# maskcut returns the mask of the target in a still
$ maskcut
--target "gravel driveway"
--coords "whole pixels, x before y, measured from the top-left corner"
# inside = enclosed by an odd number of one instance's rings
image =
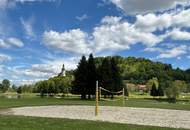
[[[29,107],[13,108],[9,110],[8,114],[19,115],[29,116],[42,117],[47,117],[64,118],[75,119],[94,120],[98,120],[111,122],[122,123],[134,124],[145,125],[157,126],[166,127],[181,128],[185,128],[190,129],[190,111],[174,110],[161,109],[147,108],[137,108],[121,107],[101,106],[99,115],[95,118],[95,107],[91,106],[41,106],[39,107]]]

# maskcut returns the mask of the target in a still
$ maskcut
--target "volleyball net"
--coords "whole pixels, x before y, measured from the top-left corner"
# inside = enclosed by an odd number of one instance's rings
[[[115,91],[111,91],[102,87],[99,87],[99,100],[102,101],[102,100],[105,101],[115,101],[124,100],[125,98],[125,89],[124,88],[119,91],[113,92]],[[116,98],[113,97],[116,96]],[[108,95],[108,99],[107,97]]]
[[[102,87],[99,87],[98,82],[97,80],[96,83],[96,94],[95,92],[96,98],[95,112],[95,116],[98,116],[99,112],[99,101],[117,101],[121,100],[123,101],[122,105],[123,103],[123,106],[125,106],[125,102],[126,98],[125,93],[125,89],[123,88],[122,90],[114,92],[115,91],[111,91]],[[110,99],[104,98],[102,96],[103,94],[105,98],[106,95],[110,95],[111,96]],[[117,98],[115,99],[114,100],[114,95],[117,95]]]

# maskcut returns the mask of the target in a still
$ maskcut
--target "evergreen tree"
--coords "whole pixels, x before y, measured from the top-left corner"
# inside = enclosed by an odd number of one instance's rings
[[[121,90],[123,86],[122,83],[122,78],[120,72],[120,70],[118,66],[117,60],[113,57],[111,59],[111,64],[112,78],[112,83],[113,81],[112,86],[112,91],[117,91]]]
[[[104,58],[102,64],[99,69],[99,76],[100,86],[111,91],[112,91],[112,84],[113,86],[112,82],[113,84],[112,79],[113,78],[112,75],[111,64],[109,58]],[[106,92],[102,92],[102,94],[107,95],[107,94]]]
[[[162,87],[159,85],[158,88],[158,96],[161,96],[159,97],[164,96],[164,92]]]
[[[154,97],[158,96],[158,91],[156,87],[156,85],[157,84],[153,83],[150,95]]]
[[[74,74],[75,79],[74,80],[73,85],[74,85],[72,89],[73,89],[73,93],[77,94],[81,94],[81,99],[86,99],[87,89],[87,84],[88,86],[87,81],[87,72],[88,74],[87,68],[87,64],[88,66],[86,59],[85,55],[84,57],[83,55],[82,58],[79,63],[77,68]]]
[[[17,93],[20,94],[22,93],[22,87],[21,86],[17,88]]]
[[[87,85],[88,99],[92,98],[91,97],[91,95],[95,95],[96,83],[97,78],[95,62],[92,54],[90,54],[89,57],[87,65],[87,72],[88,70],[87,75]]]

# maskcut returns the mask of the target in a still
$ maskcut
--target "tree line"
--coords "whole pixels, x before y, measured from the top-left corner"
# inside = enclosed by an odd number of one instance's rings
[[[175,99],[181,93],[186,93],[190,92],[190,69],[184,70],[178,69],[180,68],[173,69],[170,64],[164,64],[160,62],[155,62],[144,58],[126,57],[117,56],[97,57],[95,59],[91,53],[88,58],[88,59],[83,55],[80,60],[76,69],[71,71],[66,72],[66,76],[59,75],[46,80],[37,82],[36,84],[30,85],[23,85],[17,87],[13,84],[11,88],[10,82],[6,79],[0,83],[0,92],[12,91],[16,91],[19,93],[24,93],[29,92],[40,93],[41,96],[48,95],[52,96],[58,93],[67,94],[65,93],[81,94],[81,99],[90,99],[94,96],[95,92],[96,83],[97,79],[99,82],[99,86],[114,92],[116,91],[120,91],[125,85],[123,81],[126,83],[143,84],[147,86],[147,92],[150,92],[151,95],[155,97],[165,95],[170,99]],[[104,92],[102,93],[106,96],[110,94]]]
[[[114,57],[108,57],[103,59],[102,63],[97,64],[96,59],[92,56],[94,55],[90,54],[88,59],[84,56],[83,55],[78,65],[76,70],[74,72],[74,76],[75,78],[73,82],[72,93],[79,94],[81,94],[81,99],[86,99],[87,97],[85,96],[88,96],[88,100],[89,99],[95,95],[96,84],[96,81],[98,81],[100,86],[110,91],[117,91],[121,90],[123,86],[122,81],[121,72],[120,74],[120,69],[116,60]],[[104,93],[102,94],[107,95],[109,94],[104,92]]]

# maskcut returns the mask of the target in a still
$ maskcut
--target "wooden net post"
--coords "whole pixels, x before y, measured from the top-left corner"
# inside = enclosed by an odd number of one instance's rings
[[[123,95],[123,106],[125,106],[125,89],[123,87],[123,93],[122,91]]]
[[[96,101],[95,112],[95,116],[98,116],[99,110],[98,106],[99,108],[98,104],[99,106],[98,99],[99,101],[98,97],[99,99],[98,90],[99,92],[98,85],[98,81],[96,81]]]
[[[101,87],[99,87],[99,102],[101,99]]]

